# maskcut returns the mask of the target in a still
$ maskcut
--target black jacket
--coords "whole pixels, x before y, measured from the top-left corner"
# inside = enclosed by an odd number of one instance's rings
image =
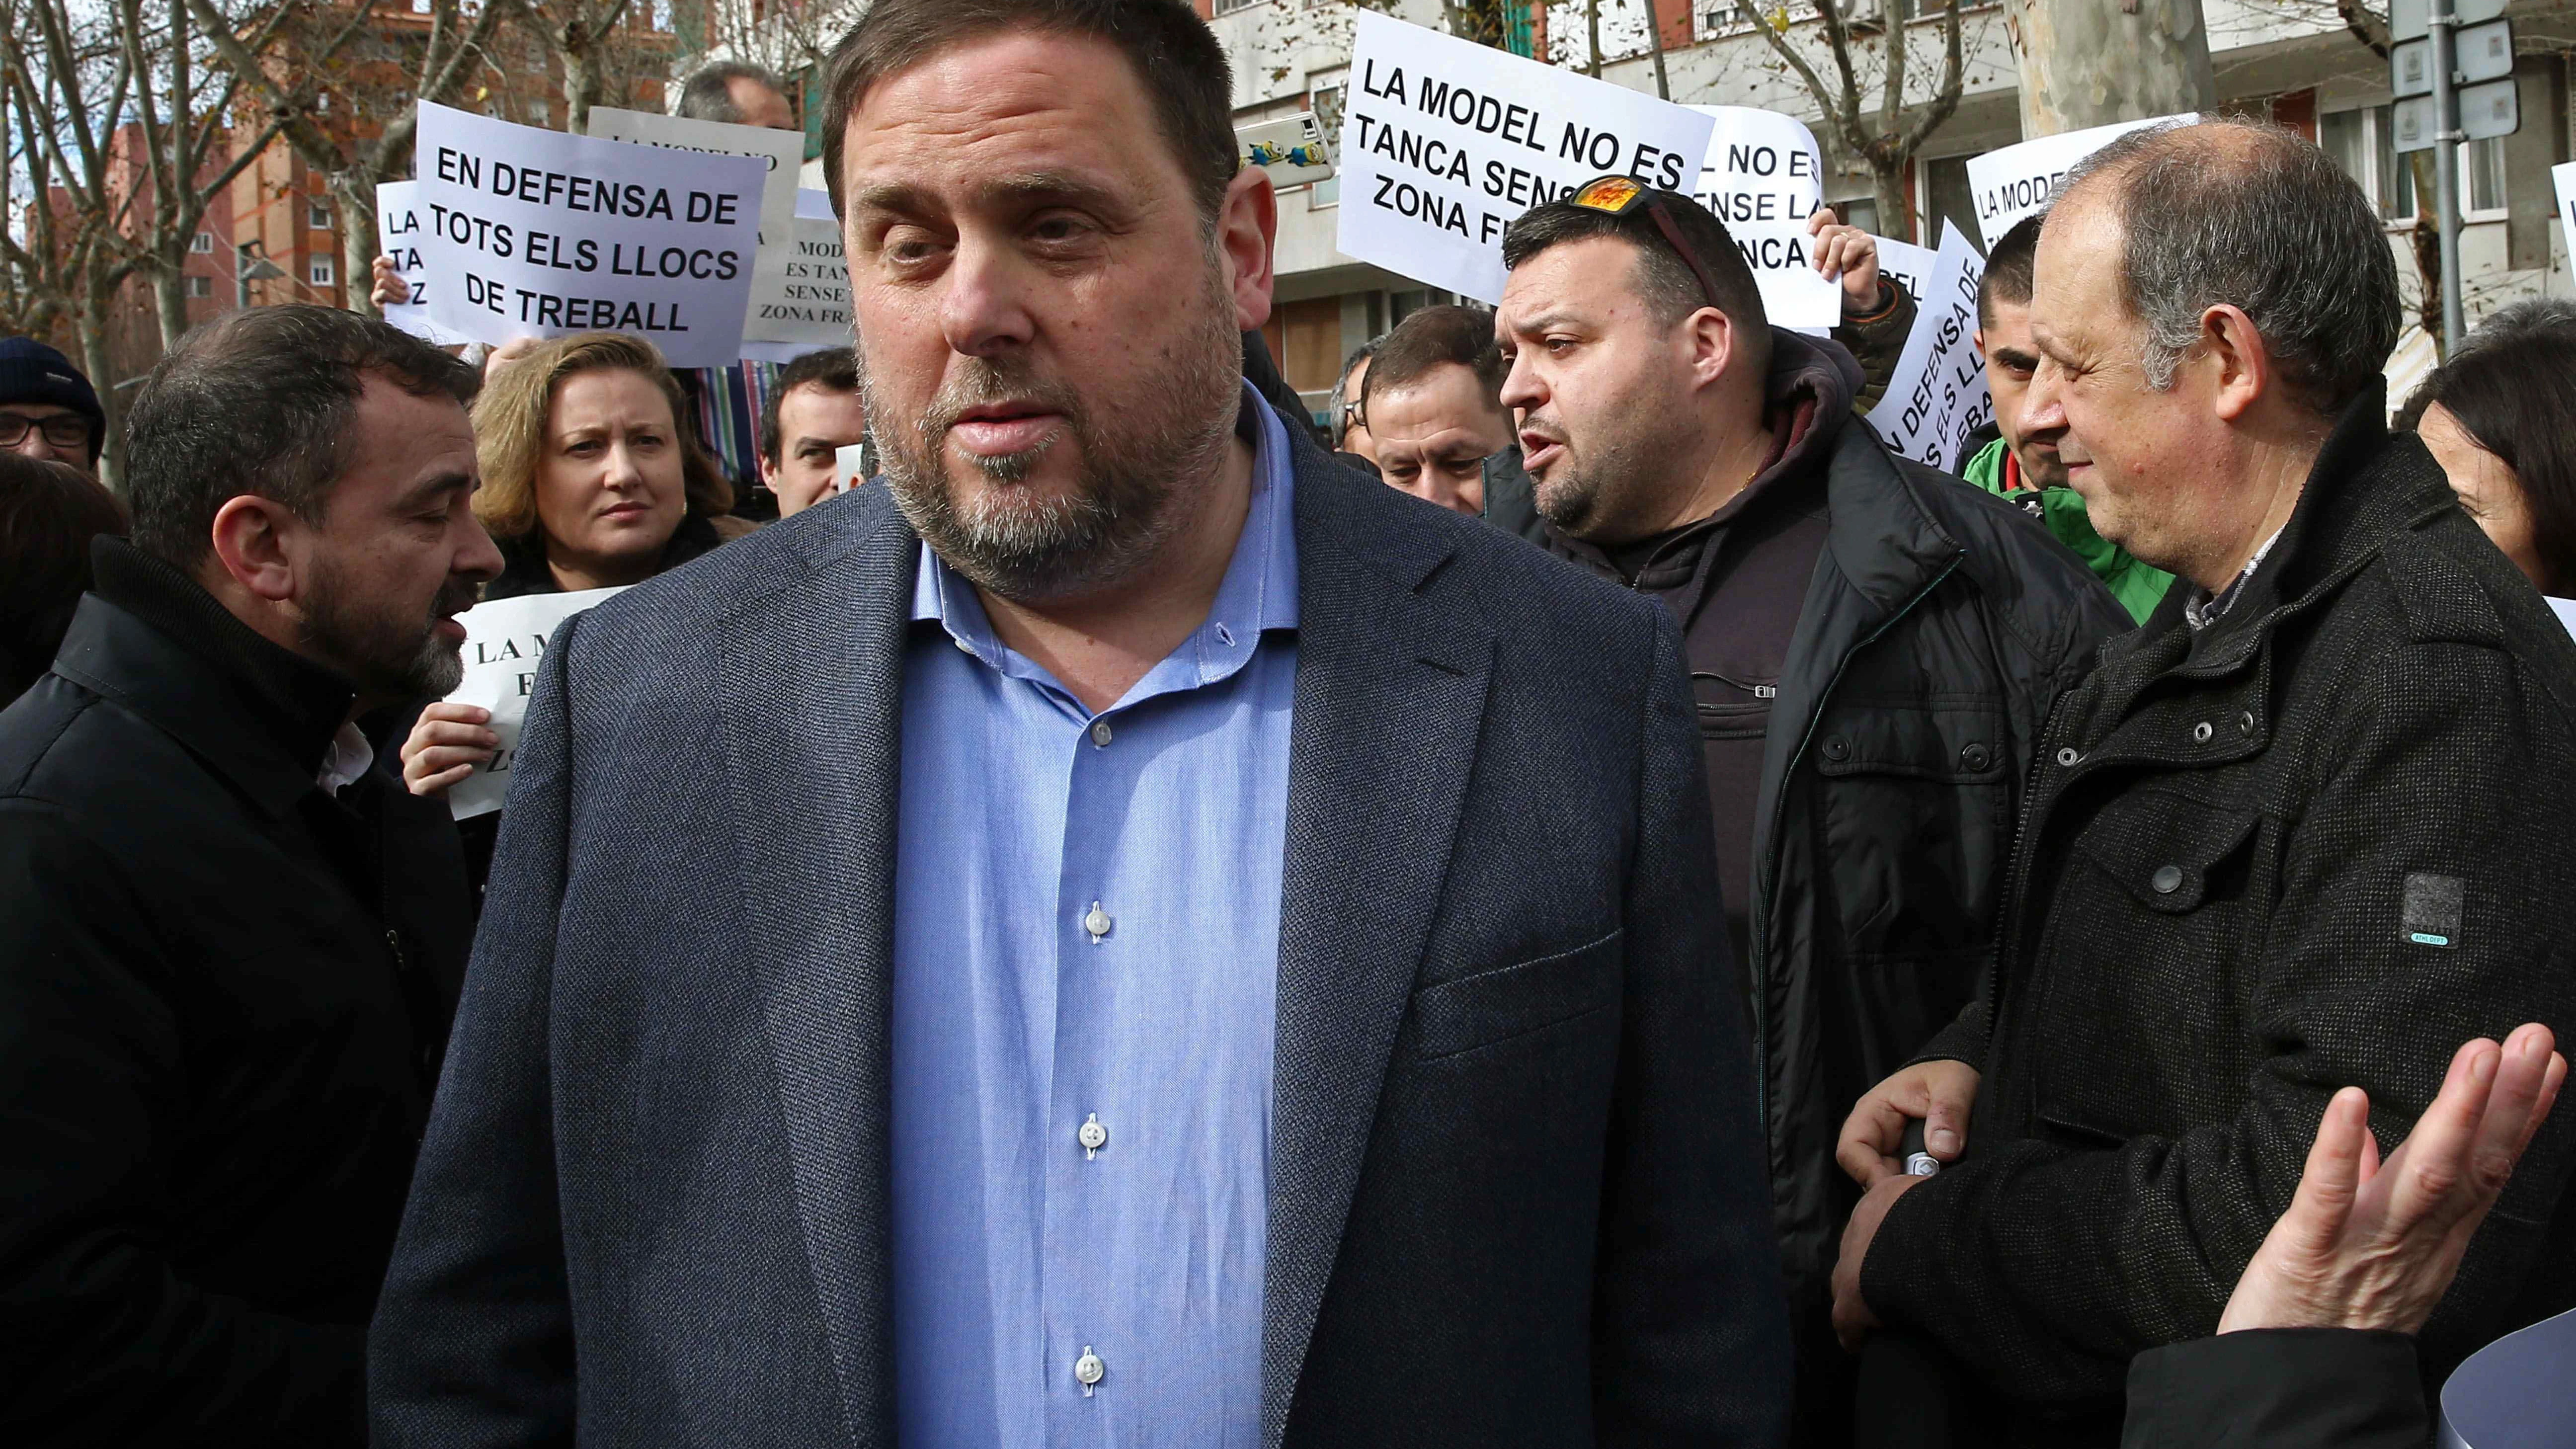
[[[2411,1336],[2398,1333],[2339,1329],[2281,1329],[2234,1332],[2148,1350],[2135,1357],[2128,1369],[2123,1449],[2425,1449],[2433,1426]]]
[[[52,672],[0,716],[0,1441],[13,1444],[318,1445],[361,1442],[362,1335],[390,1250],[468,942],[461,867],[442,806],[410,797],[383,767],[332,798],[314,780],[353,695],[341,680],[257,636],[178,571],[114,539],[96,545],[96,592],[84,599]]]
[[[1764,484],[1783,489],[1773,505],[1823,512],[1823,539],[1800,598],[1774,698],[1763,704],[1699,702],[1703,738],[1712,751],[1749,731],[1762,738],[1759,793],[1750,817],[1718,820],[1751,850],[1751,999],[1775,1206],[1793,1303],[1810,1356],[1835,1354],[1823,1325],[1839,1234],[1858,1192],[1832,1159],[1837,1134],[1857,1097],[1909,1059],[1970,1000],[1990,947],[2021,773],[2051,704],[2088,669],[2098,641],[2130,623],[2081,563],[2017,507],[1891,453],[1846,406],[1818,406],[1802,475]],[[1719,589],[1704,577],[1658,592],[1683,615],[1686,657],[1695,673],[1726,672],[1739,620],[1708,604]],[[1790,333],[1775,334],[1774,376],[1839,350]],[[1556,546],[1606,572],[1597,551]]]
[[[1710,966],[1724,957],[1677,633],[1670,619],[1482,526],[1366,479],[1295,442],[1299,624],[1280,932],[1261,1379],[1265,1444],[1284,1447],[1775,1444],[1788,1369],[1740,1025]],[[569,621],[544,654],[467,999],[373,1341],[373,1409],[380,1445],[887,1445],[894,1429],[888,1103],[902,676],[918,541],[880,488],[799,515]]]
[[[2144,629],[2118,641],[2052,720],[2033,778],[1992,990],[1932,1050],[1982,1068],[1966,1159],[1897,1200],[1863,1265],[1862,1293],[1883,1321],[1925,1329],[2001,1397],[2023,1440],[2106,1441],[2129,1360],[2140,1350],[2211,1334],[2234,1282],[2292,1193],[2327,1099],[2345,1084],[2369,1090],[2377,1141],[2393,1148],[2432,1099],[2459,1042],[2534,1020],[2576,1031],[2576,849],[2576,646],[2537,594],[2457,507],[2439,469],[2412,436],[2389,436],[2376,388],[2346,412],[2318,459],[2291,521],[2227,612],[2202,632],[2186,627],[2179,587]],[[2419,1341],[2429,1384],[2497,1334],[2576,1304],[2576,1208],[2565,1188],[2576,1154],[2576,1115],[2560,1113],[2540,1130]]]

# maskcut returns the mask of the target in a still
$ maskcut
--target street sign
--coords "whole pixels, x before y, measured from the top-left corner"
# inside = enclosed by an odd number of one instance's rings
[[[2389,0],[2389,25],[2391,42],[2404,42],[2428,35],[2432,0]],[[2457,25],[2464,27],[2495,19],[2504,13],[2507,0],[2452,0]]]
[[[2392,94],[2398,97],[2426,95],[2433,90],[2433,75],[2431,41],[2428,37],[2392,45],[2389,58]]]
[[[2511,21],[2499,19],[2461,29],[2456,34],[2455,70],[2461,82],[2474,83],[2510,76],[2514,66],[2514,41]]]
[[[2462,88],[2457,92],[2461,129],[2468,140],[2492,139],[2513,134],[2520,128],[2517,82],[2508,77]]]
[[[2436,109],[2431,96],[2419,96],[2398,100],[2392,108],[2392,126],[2395,152],[2403,153],[2432,148],[2439,128]]]

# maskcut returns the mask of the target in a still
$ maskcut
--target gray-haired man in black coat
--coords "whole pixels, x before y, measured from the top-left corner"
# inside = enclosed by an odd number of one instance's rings
[[[2420,444],[2387,433],[2380,370],[2398,327],[2394,269],[2373,206],[2321,151],[2277,127],[2222,122],[2142,132],[2109,146],[2069,177],[2043,231],[2032,307],[2042,361],[2029,407],[2068,429],[2061,452],[2101,534],[2181,579],[2143,631],[2114,642],[2045,732],[2011,873],[1992,988],[1931,1051],[1864,1098],[1841,1142],[1845,1166],[1875,1184],[1854,1214],[1837,1272],[1837,1325],[1852,1339],[1881,1324],[1923,1330],[1970,1369],[1994,1442],[2110,1442],[2131,1356],[2212,1331],[2237,1276],[2293,1193],[2305,1148],[2337,1086],[2365,1088],[2381,1141],[2395,1141],[2433,1099],[2454,1043],[2528,1022],[2576,1023],[2576,850],[2576,648],[2535,592],[2461,511]],[[2576,1303],[2576,1120],[2543,1128],[2421,1337],[2429,1383],[2484,1340]],[[1892,1159],[1905,1118],[1927,1116],[1936,1153],[1967,1152],[1935,1178],[1897,1177]]]

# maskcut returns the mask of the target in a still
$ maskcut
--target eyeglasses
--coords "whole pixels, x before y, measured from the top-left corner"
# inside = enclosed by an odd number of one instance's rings
[[[24,441],[30,431],[40,429],[46,441],[54,447],[64,449],[86,448],[91,439],[91,422],[85,417],[72,414],[58,415],[37,419],[14,413],[0,412],[0,448],[14,448]]]
[[[1614,217],[1622,217],[1641,208],[1654,221],[1663,238],[1698,281],[1709,305],[1723,311],[1712,277],[1684,240],[1668,209],[1655,193],[1633,178],[1622,173],[1600,176],[1579,186],[1566,198],[1571,204]]]

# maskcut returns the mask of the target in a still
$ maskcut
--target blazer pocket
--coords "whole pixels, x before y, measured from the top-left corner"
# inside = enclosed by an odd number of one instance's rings
[[[1603,937],[1573,949],[1443,981],[1417,990],[1412,997],[1416,1055],[1425,1059],[1448,1056],[1522,1036],[1614,1005],[1620,996],[1623,930],[1615,929]]]

